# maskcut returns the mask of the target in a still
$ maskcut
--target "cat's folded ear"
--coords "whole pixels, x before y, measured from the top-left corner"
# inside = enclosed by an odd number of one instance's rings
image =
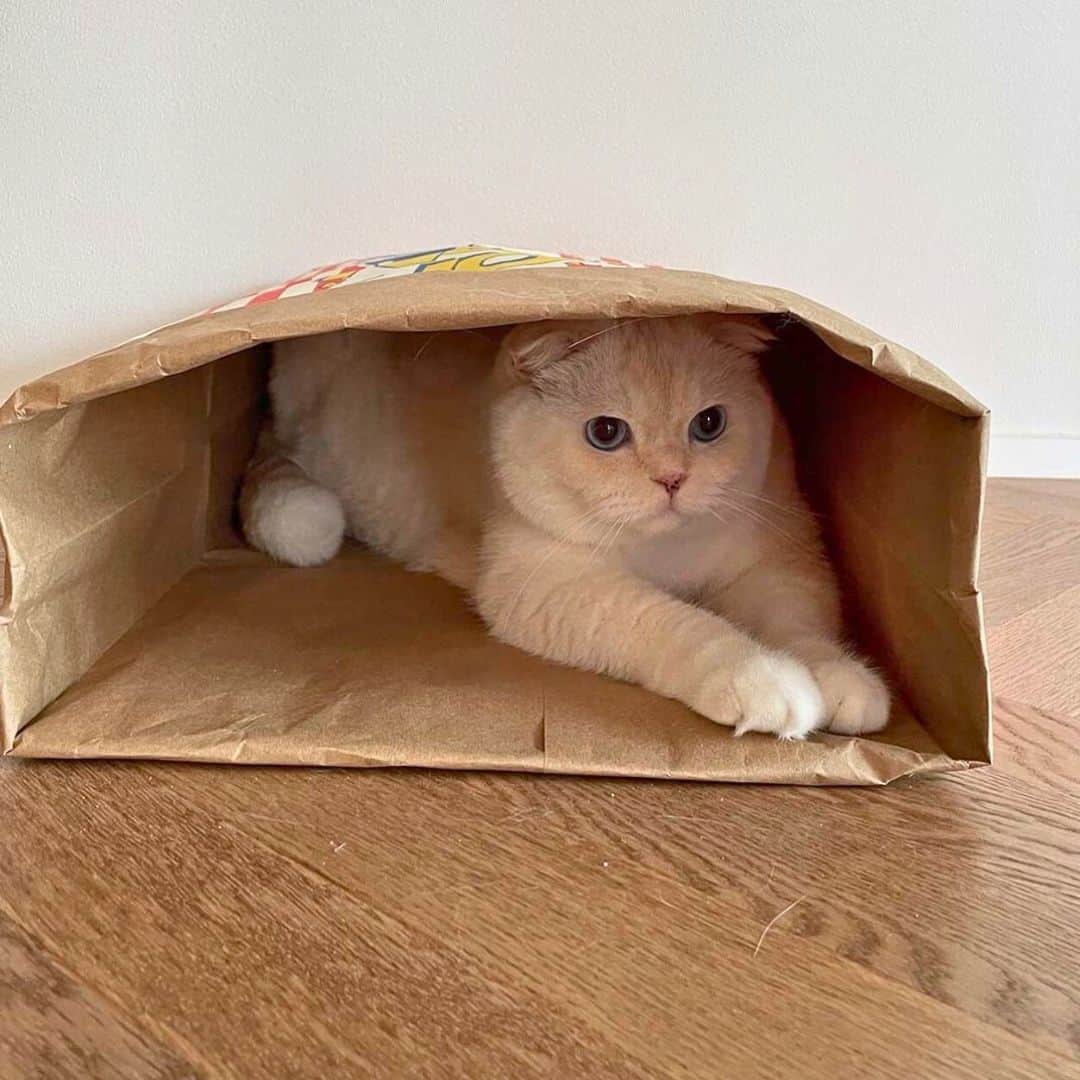
[[[767,351],[777,341],[777,336],[773,329],[759,316],[748,314],[719,314],[707,313],[696,317],[709,336],[718,344],[728,346],[748,355],[757,356]]]
[[[521,324],[510,331],[503,340],[498,355],[497,367],[508,381],[529,383],[543,380],[544,371],[569,355],[578,347],[602,335],[642,320],[595,319],[590,320],[554,321]],[[754,315],[705,313],[689,317],[717,344],[728,347],[746,356],[756,356],[766,351],[776,339],[776,335],[765,321]]]
[[[565,357],[586,339],[612,326],[611,320],[574,320],[570,321],[552,321],[522,324],[516,327],[504,338],[498,354],[497,365],[509,380],[520,382],[532,382],[547,368]]]

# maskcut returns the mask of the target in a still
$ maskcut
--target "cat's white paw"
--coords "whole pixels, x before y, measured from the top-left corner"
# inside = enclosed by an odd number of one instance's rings
[[[812,669],[824,698],[829,731],[839,734],[856,735],[881,731],[888,723],[890,702],[888,689],[882,679],[859,660],[847,657],[815,664]]]
[[[773,734],[782,739],[801,739],[825,723],[825,706],[817,683],[808,668],[800,662],[780,653],[760,652],[741,664],[732,677],[732,688],[741,714],[735,724],[735,735],[753,731]]]

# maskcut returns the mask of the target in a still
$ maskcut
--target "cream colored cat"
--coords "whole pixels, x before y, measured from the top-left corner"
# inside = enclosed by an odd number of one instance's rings
[[[271,383],[274,417],[251,466],[240,503],[249,542],[282,561],[307,567],[334,556],[346,533],[416,570],[434,571],[467,591],[495,637],[548,659],[632,681],[687,705],[720,724],[797,739],[820,727],[849,735],[880,730],[888,719],[889,699],[883,681],[842,644],[837,587],[815,523],[796,485],[790,440],[754,358],[771,340],[765,326],[748,317],[704,316],[527,324],[512,330],[499,347],[480,333],[407,334],[345,332],[278,344]]]

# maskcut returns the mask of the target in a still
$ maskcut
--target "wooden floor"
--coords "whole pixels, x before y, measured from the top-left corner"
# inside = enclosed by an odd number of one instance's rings
[[[997,700],[997,767],[877,790],[759,788],[505,775],[5,762],[0,771],[0,1074],[4,1077],[534,1077],[1080,1077],[1080,483],[997,481],[991,487],[983,572]]]

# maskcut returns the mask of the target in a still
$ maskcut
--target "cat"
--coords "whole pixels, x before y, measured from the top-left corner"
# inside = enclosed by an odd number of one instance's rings
[[[773,337],[764,323],[750,316],[698,315],[648,319],[523,323],[501,338],[472,331],[420,334],[348,331],[277,343],[271,381],[272,421],[264,430],[241,493],[241,519],[248,542],[284,563],[311,567],[334,557],[347,533],[414,570],[435,572],[466,591],[495,638],[547,659],[627,680],[679,701],[719,724],[796,740],[819,728],[850,735],[879,731],[889,720],[889,693],[882,678],[843,644],[838,583],[824,552],[818,524],[797,486],[791,440],[758,363]]]

